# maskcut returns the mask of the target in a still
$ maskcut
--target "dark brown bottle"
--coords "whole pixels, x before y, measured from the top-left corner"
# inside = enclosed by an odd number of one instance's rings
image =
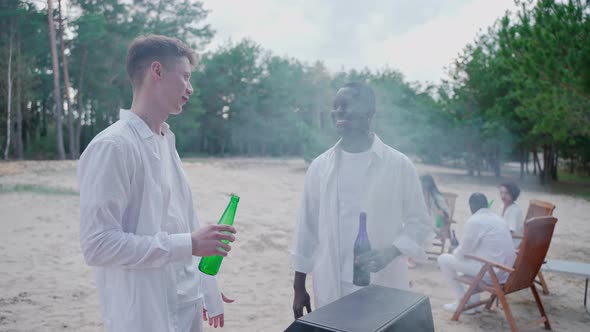
[[[359,221],[359,230],[355,241],[354,250],[353,284],[357,286],[368,286],[370,283],[370,272],[362,265],[357,262],[359,256],[370,251],[371,251],[371,247],[367,231],[366,224],[366,213],[361,211]]]

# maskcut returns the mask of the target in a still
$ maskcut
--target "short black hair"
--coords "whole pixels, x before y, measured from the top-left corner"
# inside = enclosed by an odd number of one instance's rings
[[[487,208],[488,206],[488,202],[486,197],[483,193],[476,192],[471,195],[469,199],[469,203],[472,213],[474,213],[483,208]]]
[[[509,182],[501,184],[501,187],[505,187],[510,194],[512,198],[512,201],[516,201],[517,200],[519,196],[521,191],[517,184],[513,182]]]
[[[372,88],[368,84],[358,81],[353,81],[344,84],[341,88],[348,88],[353,90],[353,97],[358,100],[363,100],[366,104],[367,110],[369,114],[373,115],[376,111],[376,99],[375,94]]]

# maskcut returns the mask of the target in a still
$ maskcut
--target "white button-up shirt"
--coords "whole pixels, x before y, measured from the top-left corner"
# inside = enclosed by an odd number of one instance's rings
[[[367,212],[367,226],[370,242],[373,249],[380,249],[393,244],[405,255],[420,259],[425,259],[424,245],[432,235],[432,223],[426,209],[419,179],[413,164],[405,155],[386,145],[375,134],[369,157],[370,159],[365,183],[361,191],[361,211]],[[306,175],[304,191],[296,228],[296,238],[292,255],[294,269],[299,272],[312,274],[316,307],[320,307],[342,297],[341,282],[341,266],[342,262],[340,237],[339,202],[337,172],[342,152],[339,142],[312,162]],[[370,281],[374,284],[403,289],[408,289],[407,267],[404,258],[398,257],[380,272],[372,274]]]
[[[466,221],[462,236],[460,241],[460,245],[455,249],[454,254],[458,259],[464,259],[464,255],[468,254],[484,258],[493,262],[499,263],[509,267],[513,266],[516,256],[509,228],[504,219],[487,208],[484,208],[479,210]],[[503,270],[494,269],[500,282],[504,282],[508,276]]]
[[[97,135],[88,146],[80,158],[78,173],[80,184],[80,237],[82,252],[87,263],[95,267],[97,284],[105,326],[108,331],[177,331],[177,311],[184,286],[199,288],[191,299],[202,298],[205,291],[205,304],[212,317],[222,313],[223,307],[215,279],[201,274],[195,269],[187,269],[183,272],[194,275],[194,284],[185,278],[179,290],[177,277],[181,277],[179,270],[184,265],[198,265],[198,259],[192,256],[191,232],[198,228],[198,221],[193,207],[191,191],[176,150],[174,136],[165,123],[162,128],[169,150],[173,152],[173,171],[178,185],[172,186],[162,179],[162,162],[157,143],[158,138],[141,118],[129,111],[122,110],[118,121]],[[175,211],[176,224],[172,226],[169,214],[170,196],[179,200],[176,205],[184,207]],[[180,227],[181,222],[185,224],[186,228]],[[175,234],[169,230],[179,230]]]

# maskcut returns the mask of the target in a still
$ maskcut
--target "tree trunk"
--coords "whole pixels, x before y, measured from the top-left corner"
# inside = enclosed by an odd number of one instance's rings
[[[41,134],[40,132],[42,138],[43,137],[47,136],[47,101],[48,100],[44,99],[41,106],[42,108],[42,119]]]
[[[558,181],[558,169],[559,163],[558,159],[559,155],[558,156],[558,151],[557,147],[554,147],[554,153],[552,156],[552,160],[551,179],[554,181]]]
[[[467,154],[466,161],[468,172],[468,176],[474,176],[475,170],[475,154],[472,148],[472,141],[469,133],[465,133],[464,140]]]
[[[9,36],[9,44],[7,76],[7,125],[6,142],[6,146],[4,152],[4,160],[7,160],[9,155],[11,136],[11,121],[12,91],[12,58],[13,48],[14,26],[13,22],[10,27]]]
[[[77,105],[78,117],[76,120],[76,127],[75,144],[74,148],[78,157],[81,150],[80,147],[81,147],[80,143],[81,135],[82,122],[84,113],[83,86],[84,75],[87,56],[87,49],[84,45],[82,52],[82,57],[80,65],[80,70],[78,83],[77,100]]]
[[[540,161],[539,162],[538,154],[536,148],[535,148],[533,152],[533,161],[534,169],[533,174],[536,175],[537,175],[537,170],[540,174],[541,170]]]
[[[547,176],[544,175],[549,172],[547,172],[547,167],[549,163],[549,149],[546,143],[544,146],[543,144],[543,170],[539,169],[539,175],[541,182],[542,186],[543,185],[547,183]]]
[[[210,155],[208,145],[209,147],[208,141],[208,137],[204,130],[203,132],[202,143],[201,151]]]
[[[478,159],[480,158],[476,159],[477,175],[479,177],[481,177],[482,163],[480,159]]]
[[[60,160],[65,160],[65,152],[63,140],[62,115],[62,106],[59,77],[59,70],[57,53],[55,29],[53,19],[53,6],[52,0],[47,1],[48,9],[48,25],[50,37],[52,64],[54,83],[54,92],[55,110],[54,114],[56,122],[56,135],[58,154]]]
[[[526,159],[525,160],[526,170],[526,174],[528,175],[530,174],[529,167],[530,153],[527,151],[525,151],[525,155]]]
[[[524,179],[525,172],[524,168],[525,162],[525,154],[524,150],[521,150],[520,157],[520,179]]]
[[[500,177],[501,175],[501,166],[500,155],[501,155],[499,146],[496,146],[494,153],[495,154],[494,159],[494,163],[493,168],[494,166],[494,172],[496,177]]]
[[[70,84],[69,77],[68,64],[67,59],[65,55],[65,46],[63,37],[64,31],[62,12],[61,0],[58,0],[58,14],[59,34],[61,53],[64,74],[64,78],[65,100],[67,108],[67,126],[68,124],[70,159],[77,159],[79,156],[79,152],[76,148],[75,139],[75,134],[73,114],[73,110],[71,101],[70,96]]]
[[[544,165],[542,170],[540,170],[540,181],[542,185],[549,184],[550,184],[552,178],[551,175],[553,167],[553,157],[552,144],[545,144],[543,147],[543,155]]]
[[[20,35],[17,31],[16,48],[16,90],[16,129],[15,142],[17,158],[21,161],[24,157],[23,135],[22,116],[22,77],[23,73],[22,69],[21,52]]]

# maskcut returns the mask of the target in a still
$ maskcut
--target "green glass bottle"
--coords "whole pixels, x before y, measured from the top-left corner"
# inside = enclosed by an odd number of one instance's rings
[[[436,227],[438,228],[442,228],[443,226],[442,220],[442,216],[441,215],[437,215],[436,220]]]
[[[212,276],[217,274],[223,259],[223,256],[219,255],[215,255],[213,256],[203,257],[200,262],[199,266],[199,270],[204,273]],[[218,224],[223,225],[233,225],[238,203],[240,198],[236,195],[232,194],[231,199],[219,221]],[[226,240],[223,240],[224,243],[230,243]]]

